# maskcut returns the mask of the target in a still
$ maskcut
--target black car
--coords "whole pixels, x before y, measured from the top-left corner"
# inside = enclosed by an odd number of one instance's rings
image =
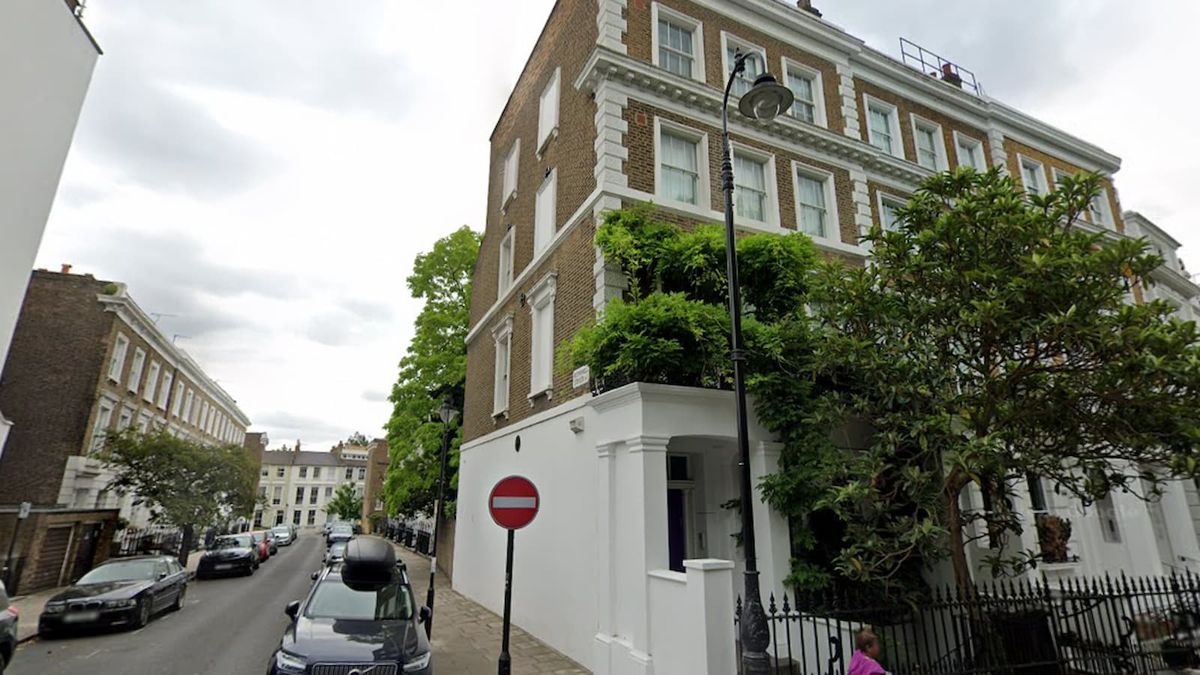
[[[250,575],[259,567],[257,547],[251,535],[246,534],[217,536],[210,549],[203,554],[197,566],[196,577],[201,579],[230,574]]]
[[[179,609],[183,607],[187,584],[187,574],[174,557],[156,555],[112,559],[92,569],[74,584],[51,598],[46,604],[39,618],[38,629],[39,636],[48,637],[72,628],[127,625],[133,627],[143,627],[155,613],[168,608]]]
[[[392,545],[380,538],[355,538],[348,545],[344,562],[321,571],[304,601],[289,602],[284,612],[293,619],[268,667],[268,675],[296,675],[312,672],[356,672],[395,675],[432,675],[430,646],[419,624],[429,617],[429,610],[423,607],[418,611],[405,566],[397,563]]]
[[[7,666],[12,660],[16,649],[18,638],[18,615],[16,609],[10,606],[6,589],[2,581],[0,583],[0,675],[4,672]]]

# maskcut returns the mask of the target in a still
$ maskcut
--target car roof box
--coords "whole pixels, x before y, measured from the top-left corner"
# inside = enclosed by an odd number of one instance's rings
[[[380,538],[352,538],[347,545],[341,569],[341,576],[344,583],[355,590],[372,591],[391,582],[396,564],[395,552],[391,543]]]

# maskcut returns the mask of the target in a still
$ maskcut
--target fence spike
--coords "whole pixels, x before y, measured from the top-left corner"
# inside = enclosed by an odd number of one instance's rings
[[[791,610],[789,603],[788,595],[786,591],[783,594],[782,610],[784,614],[789,614]]]
[[[768,614],[773,617],[777,612],[775,594],[772,592],[769,597]]]

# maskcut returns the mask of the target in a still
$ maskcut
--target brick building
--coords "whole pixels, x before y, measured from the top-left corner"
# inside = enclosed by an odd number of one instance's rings
[[[364,531],[369,533],[377,531],[377,526],[385,526],[387,513],[384,495],[384,485],[390,460],[389,448],[386,439],[373,439],[368,446],[368,462],[363,503],[363,523]]]
[[[294,448],[264,452],[258,488],[260,497],[267,505],[254,512],[254,527],[267,527],[288,522],[302,528],[314,529],[323,527],[328,519],[325,507],[342,484],[352,484],[358,497],[365,496],[368,474],[370,450],[368,446],[340,444],[327,452],[303,451],[299,440]]]
[[[249,421],[233,399],[188,355],[176,347],[134,301],[123,284],[72,274],[65,265],[62,273],[35,271],[31,276],[0,382],[0,404],[14,424],[0,462],[0,506],[31,502],[38,513],[74,512],[74,519],[34,533],[33,527],[23,531],[34,539],[19,542],[17,555],[24,558],[25,578],[49,582],[75,576],[60,561],[71,556],[80,532],[108,526],[120,516],[134,526],[146,525],[149,515],[145,508],[133,505],[131,497],[107,489],[113,475],[94,455],[108,430],[135,427],[142,431],[163,427],[179,437],[210,444],[241,444]],[[54,576],[43,569],[57,564],[63,572]],[[104,556],[106,546],[98,546],[95,555]]]
[[[702,672],[694,649],[678,652],[681,624],[665,619],[695,614],[678,603],[710,584],[729,584],[723,565],[686,565],[683,560],[724,559],[739,573],[738,515],[720,505],[739,496],[733,401],[730,392],[637,383],[595,395],[587,374],[555,369],[555,351],[625,289],[625,278],[592,245],[597,224],[610,209],[652,201],[658,217],[687,226],[722,222],[720,116],[723,88],[736,51],[752,53],[746,77],[734,85],[733,103],[765,69],[794,91],[796,102],[788,113],[768,122],[730,115],[735,180],[736,226],[745,231],[810,234],[820,251],[860,264],[871,255],[859,235],[874,226],[891,227],[898,209],[924,178],[953,166],[998,167],[1031,192],[1046,193],[1062,174],[1086,170],[1103,175],[1103,188],[1082,226],[1117,237],[1130,235],[1112,178],[1121,162],[1111,153],[987,96],[968,72],[951,63],[911,63],[888,56],[825,19],[807,5],[774,0],[584,0],[556,3],[492,132],[486,226],[473,279],[455,557],[454,588],[498,611],[503,597],[495,561],[504,558],[505,534],[491,523],[485,497],[498,478],[518,472],[538,483],[543,506],[536,522],[521,533],[515,577],[535,580],[514,597],[513,617],[523,628],[597,672]],[[1082,508],[1071,543],[1081,562],[1038,569],[1055,577],[1120,570],[1157,575],[1200,560],[1184,494],[1195,486],[1173,484],[1158,510],[1122,496],[1106,508],[1056,503],[1056,496],[1034,484],[1020,507],[1035,512]],[[790,541],[785,520],[756,499],[753,505],[763,591],[779,590],[790,568]],[[767,431],[751,419],[751,472],[754,483],[777,467],[779,447]],[[1122,536],[1101,536],[1112,514],[1121,514]],[[1020,545],[1033,548],[1038,534],[1031,526]],[[1165,549],[1153,540],[1160,530],[1173,539]]]

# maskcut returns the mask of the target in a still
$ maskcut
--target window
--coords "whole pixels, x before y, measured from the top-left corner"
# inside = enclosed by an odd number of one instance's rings
[[[345,480],[352,480],[353,476],[353,468],[351,467],[347,467],[345,473]]]
[[[275,520],[275,525],[279,525],[283,524],[284,516],[284,512],[280,511],[276,513]]]
[[[900,219],[899,210],[904,207],[904,203],[895,198],[888,197],[880,193],[879,204],[880,221],[881,226],[884,230],[893,231],[897,230]]]
[[[312,487],[309,492],[309,504],[317,504],[319,495],[319,491],[317,487]]]
[[[317,512],[316,510],[309,510],[307,517],[307,525],[311,526],[316,524],[315,523]]]
[[[332,498],[333,488],[331,487],[326,487],[325,490],[324,495],[326,502]]]
[[[656,155],[658,159],[656,174],[656,185],[659,197],[664,201],[690,204],[704,207],[708,206],[707,150],[704,135],[665,123],[660,118],[655,121],[658,127]]]
[[[1019,163],[1022,181],[1026,192],[1032,195],[1036,195],[1041,196],[1047,194],[1044,169],[1042,164],[1034,160],[1019,155]]]
[[[308,470],[306,466],[303,466],[299,467],[299,477],[302,478],[307,478],[307,472]]]
[[[1047,502],[1041,477],[1031,473],[1027,473],[1026,480],[1031,508],[1035,512],[1043,512],[1047,511]]]
[[[118,333],[109,366],[108,377],[114,382],[119,382],[123,368],[129,344],[129,340],[122,334]]]
[[[766,222],[769,205],[768,195],[767,162],[760,158],[735,150],[733,154],[735,214],[740,218],[761,222]]]
[[[959,134],[956,130],[954,133],[958,167],[971,167],[978,171],[982,172],[986,169],[982,142],[967,136]]]
[[[515,229],[510,226],[500,244],[498,271],[498,298],[503,296],[511,287],[513,282],[513,239]]]
[[[254,514],[253,525],[256,528],[262,527],[262,522],[263,512],[260,510],[256,510]]]
[[[556,170],[552,169],[538,190],[535,205],[534,256],[544,251],[553,239],[557,229],[556,197],[557,177]]]
[[[820,74],[816,71],[783,58],[783,70],[786,79],[785,84],[792,92],[795,98],[790,110],[790,114],[797,119],[810,123],[825,126],[825,113]]]
[[[552,273],[542,279],[529,294],[532,331],[531,340],[530,399],[552,388],[554,314],[554,301],[556,293],[556,275]]]
[[[183,410],[183,419],[186,421],[190,419],[193,411],[194,395],[194,390],[188,389],[184,399]]]
[[[508,409],[509,405],[512,318],[508,317],[504,322],[493,331],[495,346],[494,395],[493,416],[505,413]]]
[[[302,486],[296,488],[296,494],[294,504],[302,504],[304,495],[304,487]]]
[[[722,31],[723,53],[725,61],[724,73],[726,79],[733,71],[736,56],[740,53],[745,54],[752,54],[745,61],[745,66],[742,72],[738,74],[731,89],[731,96],[739,97],[748,92],[755,80],[759,76],[765,71],[765,53],[762,48],[741,40]]]
[[[98,451],[103,447],[106,437],[107,432],[112,422],[114,408],[113,403],[103,400],[99,404],[93,434],[93,439],[91,445],[91,451]]]
[[[912,117],[917,163],[924,168],[934,171],[938,171],[947,168],[943,135],[941,126],[913,115]]]
[[[172,402],[171,409],[171,414],[176,417],[179,417],[183,406],[184,394],[185,386],[183,382],[178,382],[175,386],[174,400]]]
[[[519,166],[519,153],[520,141],[518,138],[514,143],[504,161],[502,179],[502,195],[501,200],[502,208],[514,196],[517,189],[517,177]]]
[[[171,390],[174,375],[170,372],[166,372],[164,375],[158,398],[157,407],[166,412]]]
[[[293,510],[293,516],[292,521],[294,525],[300,525],[302,512],[299,510]]]
[[[1102,186],[1097,194],[1093,196],[1089,208],[1090,216],[1093,223],[1099,226],[1107,227],[1112,225],[1113,220],[1111,214],[1111,209],[1106,188]]]
[[[268,477],[269,475],[269,469],[265,467],[263,467],[261,471],[261,476],[264,477]]]
[[[312,476],[313,479],[320,479],[321,467],[317,466],[319,467],[313,467]]]
[[[366,476],[366,468],[361,466],[358,470],[358,480],[365,480]]]
[[[209,412],[210,409],[207,401],[202,401],[199,411],[198,422],[197,426],[203,431],[207,428]]]
[[[868,119],[868,137],[869,143],[884,152],[903,159],[904,155],[899,128],[897,110],[895,106],[866,96],[866,104]]]
[[[123,408],[118,419],[117,430],[120,431],[128,428],[133,424],[134,411],[127,408]]]
[[[146,357],[146,352],[140,348],[135,348],[134,355],[127,384],[128,391],[136,394],[142,375]]]
[[[277,477],[282,479],[285,475],[285,468],[283,467],[278,467],[277,470]]]
[[[836,200],[833,189],[833,175],[797,165],[795,172],[798,227],[801,231],[812,236],[837,240]]]
[[[267,486],[259,486],[258,493],[259,498],[265,500],[267,495]]]
[[[152,419],[151,413],[143,411],[139,414],[138,426],[139,432],[144,434],[149,432]]]
[[[281,503],[282,491],[282,486],[276,486],[273,491],[272,502],[273,505],[278,505]]]
[[[543,150],[549,139],[557,133],[559,121],[559,89],[561,68],[556,68],[547,85],[541,94],[539,101],[538,141],[537,144],[539,153]]]
[[[1097,514],[1100,520],[1103,538],[1105,542],[1112,543],[1121,543],[1122,539],[1119,524],[1115,507],[1110,493],[1101,498],[1096,500]]]
[[[674,74],[687,78],[704,81],[704,58],[702,25],[698,21],[663,6],[657,2],[652,5],[653,23],[656,27],[653,38],[652,52],[656,65]]]
[[[159,379],[161,372],[161,367],[158,362],[152,360],[149,367],[145,383],[143,389],[143,399],[148,403],[154,403],[155,395],[157,392]]]

